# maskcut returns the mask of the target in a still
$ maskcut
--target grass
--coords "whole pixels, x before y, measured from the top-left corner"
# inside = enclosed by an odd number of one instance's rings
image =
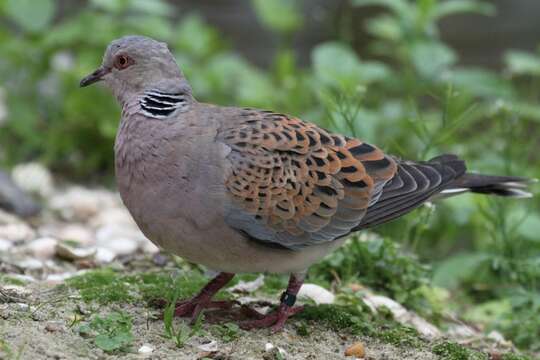
[[[194,294],[206,283],[207,279],[198,271],[193,271],[187,276],[178,277],[177,279],[173,278],[169,272],[146,272],[131,274],[123,274],[110,268],[103,268],[87,272],[66,281],[68,287],[78,290],[82,299],[86,302],[96,302],[101,304],[105,304],[117,302],[132,303],[140,301],[144,301],[148,302],[157,299],[164,299],[169,297],[172,292],[176,292],[178,298],[186,298]]]
[[[20,279],[12,277],[8,275],[2,274],[0,274],[0,284],[6,284],[13,285],[22,286],[26,285],[26,282]]]
[[[132,332],[132,320],[131,316],[123,312],[114,312],[102,317],[97,315],[88,323],[80,326],[78,330],[81,335],[85,337],[92,337],[95,345],[99,348],[108,353],[117,352],[128,352],[134,339]]]

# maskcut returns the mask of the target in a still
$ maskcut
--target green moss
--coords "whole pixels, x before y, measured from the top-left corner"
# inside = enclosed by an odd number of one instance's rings
[[[5,284],[16,285],[21,286],[26,285],[26,282],[20,279],[14,278],[10,276],[0,274],[0,284]]]
[[[402,346],[415,348],[419,348],[424,343],[421,339],[418,333],[415,329],[408,327],[400,325],[393,325],[392,328],[378,332],[375,336],[383,342],[397,346]]]
[[[503,354],[501,359],[504,360],[530,360],[530,357],[513,353],[506,353],[504,354]]]
[[[192,272],[189,277],[181,277],[174,279],[169,272],[149,272],[124,275],[116,272],[110,268],[105,268],[94,270],[72,278],[67,281],[67,285],[79,291],[83,300],[87,302],[95,301],[102,304],[117,302],[125,302],[150,301],[156,299],[169,299],[173,292],[180,298],[185,298],[191,296],[199,290],[207,281],[203,275],[197,272]],[[226,294],[218,294],[217,298],[225,298]]]
[[[447,342],[438,343],[432,347],[432,352],[437,355],[438,355],[441,360],[487,360],[488,356],[487,355],[477,351],[471,350],[463,346],[453,342]]]
[[[333,330],[337,331],[345,329],[353,329],[361,320],[362,315],[355,307],[351,306],[328,305],[324,304],[325,305],[313,306],[306,306],[303,312],[299,313],[297,317],[302,319],[320,322],[323,323]]]
[[[132,288],[129,283],[123,281],[122,277],[109,268],[105,268],[87,272],[79,276],[73,277],[66,282],[69,287],[79,290],[82,299],[86,302],[96,301],[102,304],[121,301],[130,302],[134,300],[135,295]]]

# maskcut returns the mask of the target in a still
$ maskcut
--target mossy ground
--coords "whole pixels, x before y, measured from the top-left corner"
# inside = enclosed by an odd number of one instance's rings
[[[394,321],[389,313],[383,311],[375,316],[360,300],[354,301],[350,294],[339,297],[336,305],[320,305],[306,304],[305,311],[289,321],[284,332],[271,335],[268,330],[246,332],[236,326],[236,319],[226,312],[204,319],[201,327],[194,330],[182,319],[174,319],[173,326],[178,336],[166,335],[164,323],[160,318],[161,311],[152,306],[154,299],[169,299],[175,294],[182,298],[192,296],[208,280],[200,269],[173,263],[161,268],[149,265],[143,261],[126,267],[94,269],[70,279],[60,286],[29,285],[34,292],[27,306],[13,303],[0,305],[0,358],[26,358],[55,357],[60,359],[124,357],[135,359],[138,348],[146,343],[154,348],[153,355],[165,358],[181,358],[192,359],[201,356],[220,356],[227,359],[261,358],[268,355],[264,349],[267,342],[283,348],[291,359],[342,359],[345,348],[357,341],[364,342],[369,359],[418,359],[473,360],[488,359],[488,354],[480,348],[475,350],[450,341],[431,342],[419,335],[417,331]],[[287,281],[286,277],[267,276],[263,287],[250,296],[266,299],[277,299]],[[198,348],[199,344],[217,340],[218,352],[208,354]],[[118,332],[115,318],[130,319],[128,325]],[[503,360],[526,360],[516,354],[505,354]],[[229,292],[220,291],[218,298],[233,298]],[[238,280],[254,280],[254,275],[242,275]]]

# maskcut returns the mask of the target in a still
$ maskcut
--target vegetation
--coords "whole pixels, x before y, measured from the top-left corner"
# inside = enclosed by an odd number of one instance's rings
[[[131,329],[132,329],[132,318],[127,314],[120,312],[114,312],[104,317],[94,316],[90,322],[79,327],[79,333],[83,336],[88,337],[92,337],[95,345],[99,348],[106,352],[124,351],[128,351],[130,346],[134,339]]]
[[[98,87],[77,91],[77,80],[94,69],[108,41],[127,33],[141,33],[169,42],[198,99],[221,104],[267,108],[293,114],[328,128],[377,144],[392,153],[405,158],[427,159],[441,153],[457,153],[468,161],[470,170],[540,178],[538,143],[540,136],[540,52],[530,53],[507,49],[501,71],[461,65],[457,53],[440,39],[438,21],[461,12],[489,17],[497,11],[489,2],[468,0],[350,0],[351,6],[377,5],[381,11],[364,24],[371,37],[370,54],[360,58],[351,46],[349,19],[338,20],[335,39],[314,46],[309,67],[300,67],[291,40],[304,22],[297,1],[252,1],[260,22],[280,40],[280,46],[269,69],[256,68],[234,50],[227,40],[195,13],[184,14],[178,22],[168,15],[175,12],[166,1],[90,0],[85,7],[57,20],[55,16],[57,1],[0,0],[0,16],[7,20],[0,25],[0,101],[4,97],[7,114],[0,122],[0,163],[8,166],[27,160],[40,160],[62,175],[76,179],[112,174],[112,145],[120,111],[110,95]],[[311,270],[310,281],[338,287],[345,302],[353,296],[345,286],[356,282],[388,295],[438,322],[445,311],[452,308],[489,330],[499,330],[523,350],[540,351],[540,203],[536,201],[505,201],[477,196],[462,196],[418,210],[414,214],[376,230],[376,238],[355,238]],[[135,301],[155,298],[172,280],[165,272],[123,276],[107,268],[70,281],[69,286],[79,289],[83,300],[100,302]],[[465,357],[453,344],[442,344],[432,350],[444,358],[457,359]],[[184,294],[193,293],[204,281],[199,270],[192,271]],[[269,277],[264,291],[275,294],[286,282],[285,278]],[[338,314],[328,320],[332,326],[364,326]],[[275,6],[287,6],[288,12],[275,11]],[[309,319],[315,308],[309,308],[303,318]],[[331,312],[316,312],[322,317]]]

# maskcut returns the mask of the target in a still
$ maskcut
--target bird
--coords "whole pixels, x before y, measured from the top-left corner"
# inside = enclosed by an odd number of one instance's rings
[[[112,41],[106,49],[101,66],[80,81],[81,88],[100,81],[113,92],[122,110],[114,147],[117,186],[123,202],[144,235],[158,246],[191,262],[203,265],[217,273],[196,295],[175,305],[175,315],[195,319],[206,309],[231,307],[229,303],[212,299],[238,273],[276,273],[289,275],[289,282],[275,311],[242,322],[244,329],[270,328],[274,331],[282,330],[288,318],[301,311],[303,306],[295,306],[297,295],[310,266],[343,244],[350,234],[386,223],[404,215],[433,199],[468,192],[513,197],[532,197],[527,190],[529,179],[521,177],[484,175],[467,172],[465,162],[453,154],[444,154],[425,161],[404,160],[386,153],[378,147],[355,138],[332,132],[314,124],[289,115],[251,108],[227,107],[197,102],[191,87],[166,43],[139,35],[128,35]]]

